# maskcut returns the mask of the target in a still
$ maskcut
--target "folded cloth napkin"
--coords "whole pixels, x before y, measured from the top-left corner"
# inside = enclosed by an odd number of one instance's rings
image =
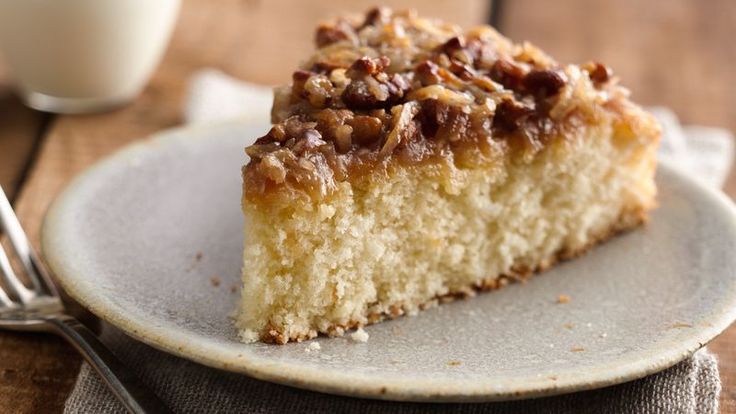
[[[216,413],[242,412],[273,413],[289,412],[410,413],[428,412],[493,413],[535,412],[592,413],[717,413],[721,386],[716,358],[705,349],[673,367],[642,379],[606,388],[560,396],[513,402],[478,404],[436,404],[404,403],[357,399],[322,394],[273,384],[205,367],[156,350],[128,337],[112,326],[103,323],[102,340],[128,365],[176,412],[187,413],[211,412]],[[725,130],[701,127],[681,127],[674,114],[665,108],[651,108],[662,124],[664,133],[660,156],[671,160],[710,186],[720,187],[727,176],[732,160],[733,149],[732,136]],[[217,71],[205,69],[192,79],[185,114],[187,120],[193,123],[235,118],[267,121],[271,99],[270,88],[237,81]],[[90,367],[85,362],[65,407],[65,413],[123,413],[123,409]]]
[[[129,338],[107,324],[103,329],[103,341],[127,364],[177,413],[394,413],[398,414],[421,413],[681,413],[717,413],[720,388],[716,358],[706,350],[699,351],[692,357],[669,369],[642,379],[612,387],[560,396],[512,402],[475,404],[443,404],[405,403],[358,399],[322,394],[269,383],[199,365],[156,350]],[[90,367],[85,363],[72,393],[66,403],[65,413],[124,413],[125,411]]]

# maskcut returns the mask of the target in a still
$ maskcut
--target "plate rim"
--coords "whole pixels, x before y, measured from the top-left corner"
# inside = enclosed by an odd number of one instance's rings
[[[332,369],[322,369],[302,364],[258,360],[252,356],[246,357],[247,352],[237,353],[225,346],[214,343],[193,343],[185,331],[172,327],[153,326],[145,321],[126,316],[125,309],[107,301],[93,289],[88,289],[91,279],[80,275],[74,268],[73,261],[58,253],[64,249],[55,247],[63,237],[58,230],[65,216],[70,214],[67,207],[88,181],[101,172],[127,162],[140,153],[160,150],[181,140],[206,139],[205,134],[215,129],[247,128],[262,124],[265,129],[269,124],[251,119],[239,119],[222,122],[212,122],[164,130],[127,145],[98,161],[75,177],[52,202],[43,220],[41,232],[41,245],[47,264],[66,293],[91,312],[135,339],[164,352],[213,368],[244,374],[257,379],[310,390],[346,396],[399,401],[448,402],[480,402],[514,400],[556,395],[600,388],[638,379],[666,369],[689,357],[729,327],[736,319],[736,294],[725,300],[731,305],[712,315],[709,326],[699,326],[685,339],[671,343],[666,349],[661,348],[656,352],[635,352],[639,357],[624,364],[594,366],[583,373],[578,370],[555,378],[522,378],[517,381],[508,380],[504,383],[490,377],[486,380],[449,380],[383,379]],[[724,193],[705,186],[670,162],[659,160],[657,166],[684,183],[688,193],[693,192],[706,199],[712,210],[716,210],[723,221],[730,221],[730,225],[736,230],[736,207]]]

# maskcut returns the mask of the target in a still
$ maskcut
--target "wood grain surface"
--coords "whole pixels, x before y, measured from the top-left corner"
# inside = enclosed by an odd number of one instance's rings
[[[288,81],[290,72],[311,47],[312,29],[317,21],[335,13],[335,3],[324,0],[293,1],[223,0],[185,0],[169,50],[142,96],[130,105],[118,111],[96,115],[47,117],[24,108],[9,94],[7,70],[0,67],[0,183],[13,191],[23,181],[14,204],[32,239],[37,244],[41,220],[51,200],[73,176],[97,160],[128,143],[162,129],[180,124],[187,81],[198,68],[213,67],[249,81],[273,84]],[[529,39],[563,62],[581,62],[593,59],[608,63],[634,92],[634,99],[642,103],[672,106],[685,122],[721,126],[736,131],[736,73],[730,64],[736,61],[736,48],[731,44],[733,19],[736,14],[736,1],[663,0],[644,2],[633,0],[607,1],[566,0],[552,2],[541,0],[515,0],[500,3],[500,30],[517,40]],[[60,412],[76,376],[81,359],[68,346],[52,336],[0,333],[0,412]],[[400,7],[418,7],[423,14],[445,18],[467,26],[488,20],[489,4],[481,0],[421,2],[417,0],[385,2]],[[736,331],[733,327],[709,346],[719,355],[724,388],[722,396],[722,411],[736,414]],[[353,0],[340,2],[340,9],[359,12],[376,1]],[[736,174],[732,173],[726,191],[736,197]]]
[[[12,199],[28,168],[28,162],[32,157],[35,146],[40,140],[40,135],[44,121],[48,117],[23,106],[20,101],[11,90],[7,79],[0,78],[0,184],[10,198]]]

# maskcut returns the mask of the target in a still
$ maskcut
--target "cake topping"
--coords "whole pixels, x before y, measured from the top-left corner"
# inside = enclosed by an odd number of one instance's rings
[[[597,84],[601,84],[606,82],[612,77],[612,72],[610,68],[598,62],[589,62],[581,66],[583,69],[587,71],[591,80]]]
[[[617,88],[607,67],[599,63],[562,66],[528,42],[516,46],[487,25],[463,33],[458,27],[417,17],[411,12],[395,12],[382,8],[369,11],[364,18],[340,18],[333,23],[319,25],[315,36],[317,51],[292,75],[292,85],[276,89],[272,114],[273,128],[246,151],[252,160],[245,170],[247,194],[254,194],[282,186],[314,196],[328,193],[331,187],[355,174],[386,166],[392,161],[414,163],[440,159],[456,163],[459,153],[469,151],[482,157],[505,141],[517,140],[525,150],[538,150],[575,111],[583,112],[615,95]]]

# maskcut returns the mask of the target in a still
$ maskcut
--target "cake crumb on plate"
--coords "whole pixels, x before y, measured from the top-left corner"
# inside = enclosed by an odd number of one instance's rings
[[[319,343],[317,342],[311,342],[305,350],[305,352],[315,352],[321,350],[321,347]]]
[[[568,295],[562,294],[558,296],[557,301],[558,304],[566,304],[570,302],[571,301],[571,297]]]
[[[239,339],[244,343],[252,343],[257,341],[259,337],[258,333],[256,331],[250,330],[241,330],[238,334]]]
[[[200,262],[201,262],[203,257],[203,253],[199,250],[194,256],[192,261],[190,265],[186,270],[186,272],[189,272],[195,269]]]
[[[369,338],[369,334],[361,327],[359,327],[356,331],[351,334],[350,337],[354,342],[358,342],[363,343],[367,342]]]

